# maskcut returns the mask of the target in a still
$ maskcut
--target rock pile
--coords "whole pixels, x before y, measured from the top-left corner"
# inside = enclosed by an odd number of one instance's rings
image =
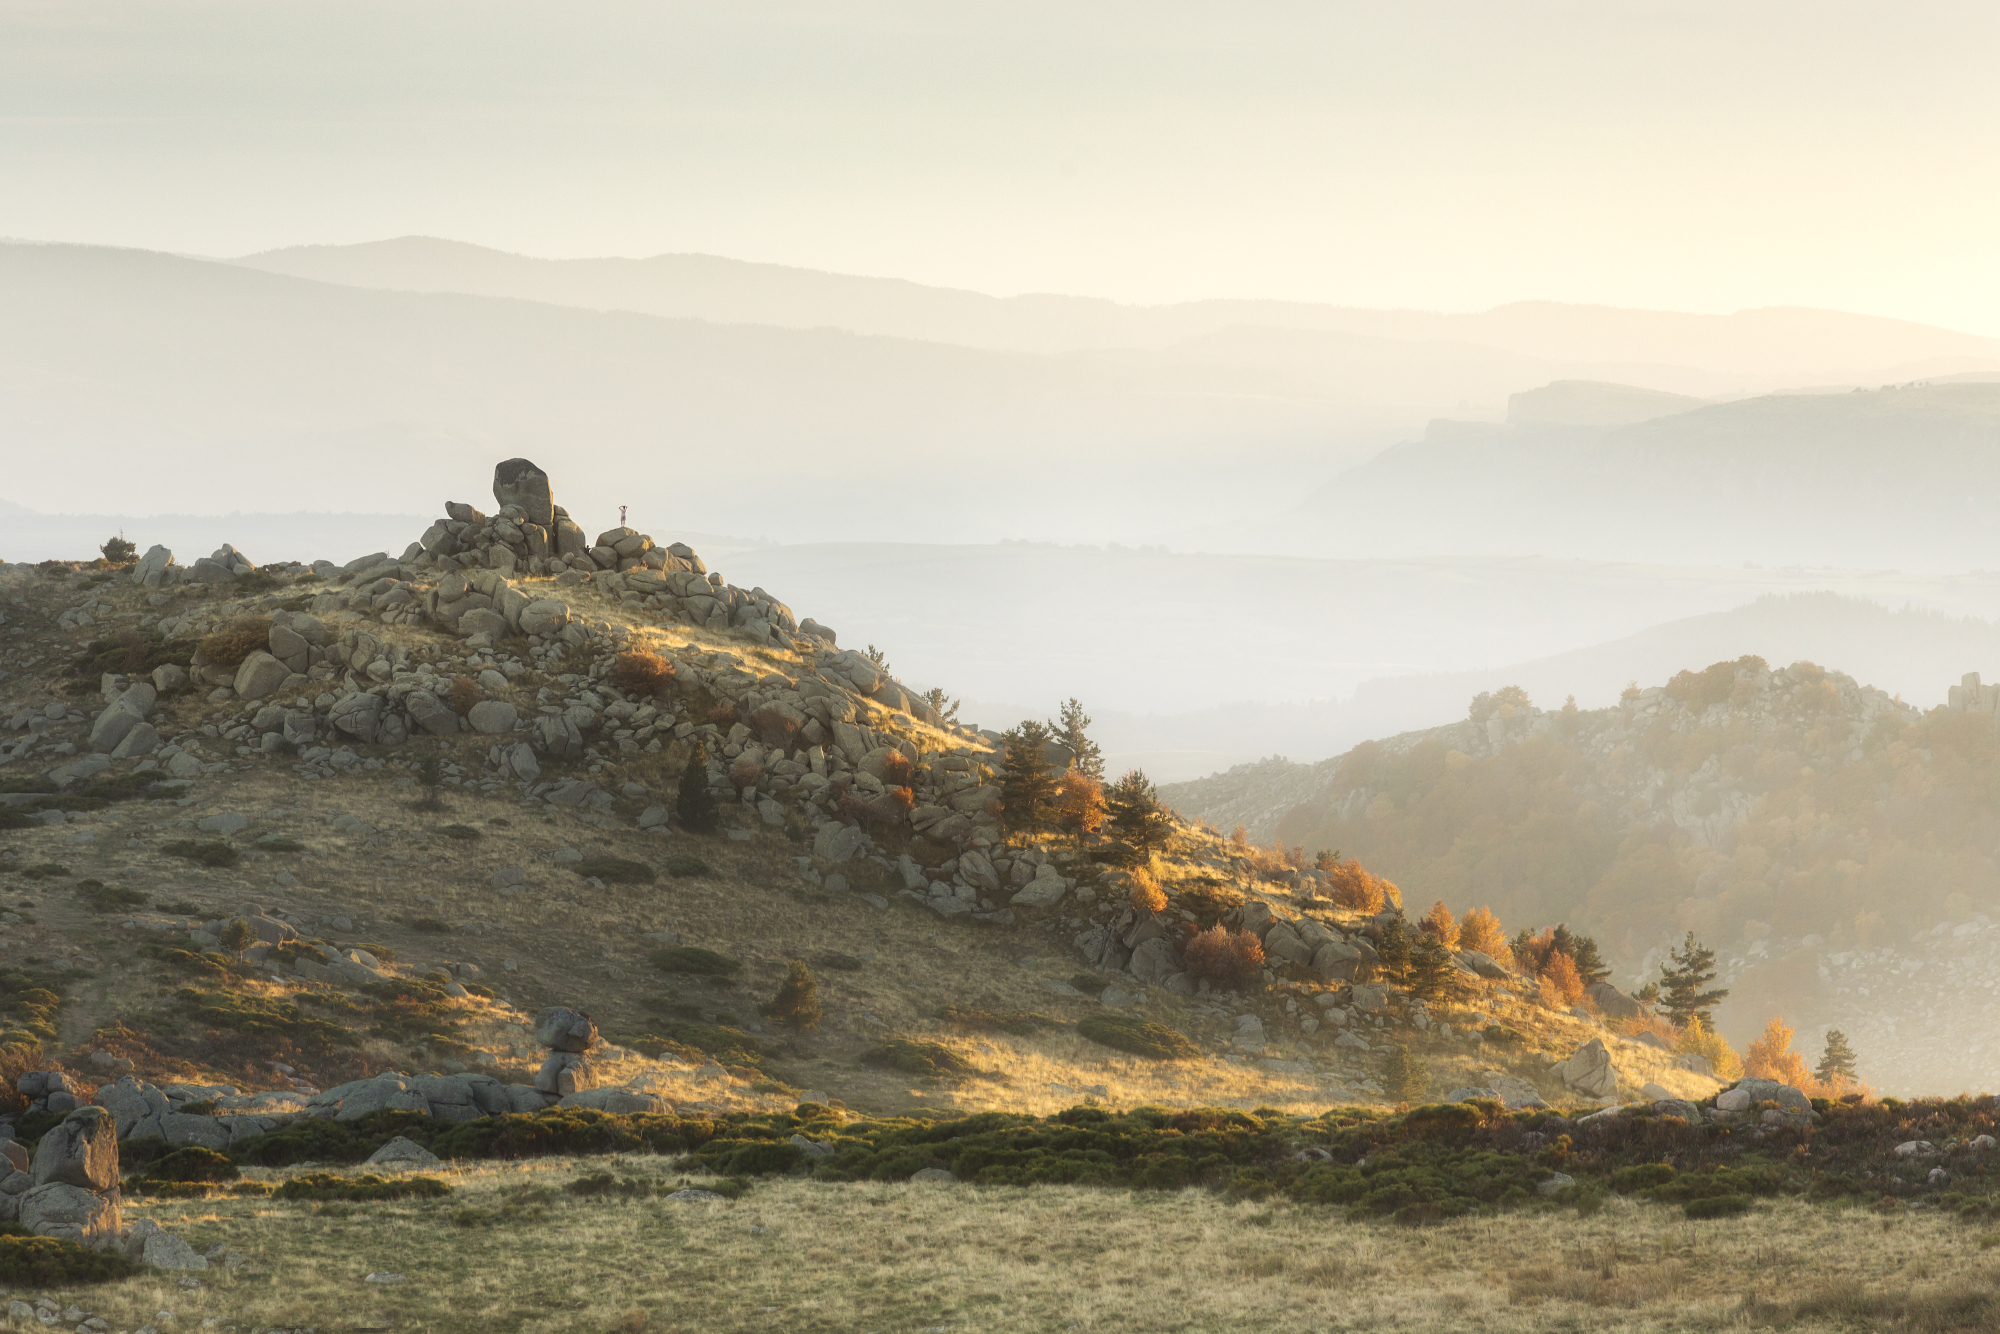
[[[588,1015],[560,1007],[542,1009],[536,1016],[533,1029],[535,1040],[549,1052],[537,1073],[534,1088],[542,1094],[564,1097],[596,1088],[595,1075],[588,1054],[598,1040],[597,1027]]]
[[[88,1106],[76,1109],[42,1136],[31,1161],[24,1147],[11,1139],[0,1143],[4,1175],[0,1177],[0,1222],[16,1223],[34,1234],[71,1241],[92,1249],[116,1249],[135,1261],[170,1270],[207,1269],[208,1261],[183,1240],[145,1219],[127,1228],[122,1222],[117,1122],[106,1108]]]

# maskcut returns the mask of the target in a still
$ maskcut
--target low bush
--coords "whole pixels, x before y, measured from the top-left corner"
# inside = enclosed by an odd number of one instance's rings
[[[468,714],[473,707],[485,700],[486,694],[472,678],[461,675],[453,678],[449,688],[447,704],[452,711],[462,716]]]
[[[942,1020],[964,1031],[995,1032],[1024,1036],[1065,1026],[1063,1021],[1035,1012],[992,1012],[946,1005],[938,1014]]]
[[[653,965],[664,972],[696,976],[729,977],[741,970],[741,961],[701,947],[685,946],[669,946],[653,951],[651,958]]]
[[[88,1250],[73,1242],[30,1234],[17,1224],[0,1225],[0,1283],[12,1288],[49,1289],[117,1281],[138,1273],[141,1267],[113,1252]]]
[[[671,685],[675,675],[675,668],[671,661],[656,653],[643,650],[634,650],[617,654],[609,674],[611,684],[629,693],[644,696],[659,694]]]
[[[676,878],[689,877],[705,877],[715,875],[714,870],[703,858],[691,853],[680,852],[672,854],[665,859],[664,868],[667,874]]]
[[[266,647],[269,640],[270,622],[268,617],[253,616],[241,618],[203,638],[198,645],[199,651],[208,664],[230,669],[239,666],[253,653]]]
[[[305,850],[305,844],[298,839],[287,837],[268,837],[257,840],[256,850],[271,852],[299,852]]]
[[[1255,935],[1247,931],[1231,932],[1219,923],[1190,937],[1184,952],[1185,969],[1194,978],[1207,980],[1211,985],[1227,989],[1241,989],[1249,986],[1258,978],[1264,959],[1262,945]]]
[[[466,841],[478,839],[483,837],[483,832],[475,827],[462,824],[450,824],[440,828],[438,832],[441,836],[456,840]]]
[[[147,901],[147,895],[138,891],[106,885],[102,882],[94,879],[86,879],[77,884],[76,889],[87,910],[94,913],[112,913],[142,905]]]
[[[581,876],[600,879],[608,884],[628,884],[651,883],[656,878],[653,868],[641,862],[605,855],[593,855],[578,862],[570,868]]]
[[[349,1177],[326,1172],[309,1172],[285,1181],[274,1190],[273,1198],[283,1200],[362,1202],[415,1198],[435,1198],[451,1194],[451,1186],[437,1178],[418,1175],[403,1175],[387,1178],[371,1174]]]
[[[894,1039],[863,1052],[859,1059],[865,1065],[916,1077],[946,1078],[972,1076],[982,1073],[968,1061],[940,1044],[899,1039]]]
[[[139,1175],[148,1182],[219,1183],[237,1180],[241,1175],[240,1169],[228,1156],[203,1147],[189,1146],[171,1151],[149,1163]]]
[[[1714,1196],[1687,1201],[1683,1206],[1684,1215],[1691,1219],[1710,1219],[1734,1216],[1749,1212],[1754,1205],[1750,1196],[1733,1194]]]
[[[66,877],[73,873],[66,865],[50,862],[32,865],[23,869],[19,874],[29,879],[49,879]]]
[[[1171,1060],[1196,1058],[1200,1055],[1200,1047],[1185,1035],[1174,1029],[1130,1016],[1108,1013],[1095,1013],[1077,1023],[1077,1032],[1082,1036],[1107,1047],[1151,1059]]]
[[[182,839],[167,843],[160,850],[166,855],[184,859],[214,868],[234,867],[240,859],[237,850],[229,844],[218,841],[201,841]]]

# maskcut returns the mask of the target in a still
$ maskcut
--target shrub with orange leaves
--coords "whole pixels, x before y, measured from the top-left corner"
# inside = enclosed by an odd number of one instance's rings
[[[1578,1003],[1583,993],[1583,984],[1572,960],[1565,953],[1551,952],[1540,974],[1540,990],[1543,1003],[1553,1008],[1566,1009]]]
[[[1157,878],[1144,867],[1131,871],[1128,886],[1128,895],[1130,903],[1135,910],[1148,913],[1158,913],[1166,910],[1168,899]]]
[[[1256,936],[1247,931],[1231,932],[1219,924],[1192,936],[1183,952],[1185,968],[1193,977],[1207,979],[1212,986],[1241,989],[1255,981],[1264,960],[1263,948]]]
[[[1437,937],[1447,947],[1458,947],[1460,935],[1459,925],[1442,900],[1437,900],[1419,921],[1420,928]]]
[[[609,677],[611,684],[627,692],[644,696],[657,694],[672,682],[676,670],[671,661],[656,653],[644,650],[634,650],[617,654]]]
[[[1102,783],[1074,768],[1064,772],[1059,781],[1055,803],[1056,823],[1080,842],[1084,835],[1097,832],[1105,823],[1107,808]]]
[[[1340,907],[1368,914],[1378,913],[1390,904],[1400,905],[1400,892],[1394,884],[1369,872],[1355,859],[1337,864],[1328,874],[1331,881],[1330,893],[1333,900]]]

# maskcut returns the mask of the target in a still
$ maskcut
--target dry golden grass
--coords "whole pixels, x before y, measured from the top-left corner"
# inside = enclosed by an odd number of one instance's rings
[[[1556,1210],[1471,1219],[1421,1231],[1347,1222],[1338,1210],[1233,1201],[1208,1193],[1149,1194],[1062,1187],[1000,1189],[906,1184],[839,1185],[765,1178],[738,1202],[578,1199],[560,1188],[580,1175],[609,1171],[675,1188],[684,1178],[673,1160],[640,1157],[476,1166],[443,1173],[457,1189],[442,1202],[313,1206],[234,1198],[135,1207],[203,1248],[220,1241],[248,1257],[242,1270],[206,1274],[198,1291],[152,1275],[109,1288],[55,1293],[130,1329],[170,1308],[176,1329],[219,1326],[539,1334],[612,1331],[1048,1331],[1493,1331],[1865,1330],[1990,1329],[2000,1265],[1977,1232],[1936,1216],[1883,1217],[1782,1201],[1732,1221],[1689,1223],[1675,1209],[1616,1200],[1592,1218]],[[403,1274],[401,1284],[367,1284],[368,1273]]]

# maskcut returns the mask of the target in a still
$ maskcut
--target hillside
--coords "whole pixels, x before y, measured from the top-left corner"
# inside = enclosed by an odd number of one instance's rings
[[[1849,393],[1777,394],[1710,405],[1622,425],[1435,422],[1422,439],[1401,444],[1336,478],[1296,509],[1292,549],[1330,555],[1478,552],[1496,555],[1589,556],[1641,561],[1788,564],[1928,570],[1982,569],[1988,558],[1980,536],[2000,507],[2000,488],[1986,481],[1982,463],[2000,440],[2000,384],[1976,381],[1898,385]],[[1828,516],[1865,516],[1865,522],[1832,522]]]
[[[1627,987],[1655,974],[1668,946],[1690,930],[1718,949],[1732,996],[1718,1014],[1732,1040],[1745,1042],[1778,1012],[1812,1038],[1834,1025],[1868,1048],[1867,1077],[1890,1089],[1979,1087],[1992,1078],[2000,1026],[1961,1002],[1966,990],[2000,982],[1982,937],[1996,917],[1994,784],[2000,780],[2000,739],[1991,722],[1991,690],[1952,689],[1951,703],[1923,713],[1851,678],[1803,662],[1773,671],[1752,660],[1684,673],[1600,710],[1516,708],[1483,699],[1465,722],[1364,744],[1313,767],[1272,760],[1163,792],[1182,814],[1226,827],[1241,821],[1305,849],[1338,848],[1403,886],[1408,899],[1492,907],[1509,929],[1562,921],[1597,936]]]
[[[1459,1008],[1434,1007],[1354,980],[1375,922],[1330,900],[1324,874],[1250,856],[1201,830],[1176,829],[1147,857],[1101,832],[1080,837],[1004,829],[1000,736],[951,723],[830,630],[763,591],[730,586],[689,548],[623,529],[585,538],[533,467],[514,460],[494,488],[512,498],[494,517],[458,501],[400,556],[254,566],[230,548],[185,564],[157,546],[131,566],[15,565],[1,570],[0,875],[11,896],[9,994],[50,997],[12,1011],[11,1059],[192,1089],[228,1085],[223,1142],[356,1100],[409,1096],[382,1079],[472,1079],[519,1111],[557,1101],[526,1016],[547,1005],[586,1008],[608,1040],[574,1093],[717,1114],[826,1098],[884,1113],[927,1107],[1059,1110],[1083,1094],[1124,1104],[1310,1107],[1382,1096],[1382,1065],[1402,1043],[1420,1043],[1439,1091],[1506,1080],[1523,1097],[1570,1097],[1548,1065],[1602,1029],[1588,1017],[1544,1009],[1531,982],[1468,974]],[[755,1016],[797,958],[818,973],[824,1031],[806,1040],[775,1038]],[[1241,992],[1210,983],[1188,952],[1197,931],[1253,929],[1272,955]],[[1139,1016],[1174,1029],[1200,1062],[1147,1060],[1091,1039],[1078,1023],[1095,1015]],[[1619,1043],[1618,1087],[1661,1083],[1698,1097],[1707,1085],[1661,1050]],[[1165,911],[1127,902],[1134,859],[1159,877]],[[716,801],[720,830],[706,834],[692,800]],[[1516,1036],[1499,1052],[1474,1035],[1497,1024]],[[946,1054],[899,1063],[899,1043]],[[235,916],[255,934],[224,949]]]

